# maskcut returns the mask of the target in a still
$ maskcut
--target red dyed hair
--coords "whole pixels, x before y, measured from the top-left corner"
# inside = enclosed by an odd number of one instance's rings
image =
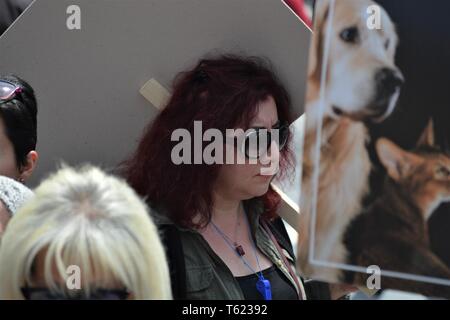
[[[289,95],[271,70],[267,62],[259,58],[225,55],[217,58],[203,59],[190,71],[180,73],[175,79],[173,85],[173,93],[167,105],[159,115],[148,125],[136,151],[124,164],[124,174],[129,184],[155,208],[162,208],[176,224],[190,228],[203,226],[210,221],[213,204],[212,191],[221,165],[193,164],[175,165],[171,159],[171,150],[179,142],[171,141],[172,132],[179,128],[187,129],[193,138],[194,121],[202,121],[203,130],[214,128],[223,131],[239,127],[246,130],[258,111],[258,104],[272,95],[276,104],[279,119],[291,122]],[[264,206],[263,216],[269,218],[274,216],[280,199],[278,194],[270,188],[266,194],[260,197]],[[292,153],[287,145],[280,154],[280,175],[286,174],[287,169],[292,169]],[[202,217],[198,223],[194,223],[193,219],[198,213]],[[256,201],[246,201],[247,205]]]

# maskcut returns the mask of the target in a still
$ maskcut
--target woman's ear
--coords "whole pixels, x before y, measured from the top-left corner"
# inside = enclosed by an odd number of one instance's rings
[[[26,160],[26,164],[20,168],[20,174],[19,181],[24,182],[30,178],[36,166],[39,157],[37,152],[33,150],[28,153],[27,156]]]

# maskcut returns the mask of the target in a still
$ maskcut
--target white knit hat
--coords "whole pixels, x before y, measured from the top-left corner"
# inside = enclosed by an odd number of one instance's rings
[[[17,211],[19,207],[23,204],[30,198],[33,196],[33,192],[21,183],[18,182],[10,178],[5,177],[0,175],[0,199],[5,205],[9,212],[13,215]]]

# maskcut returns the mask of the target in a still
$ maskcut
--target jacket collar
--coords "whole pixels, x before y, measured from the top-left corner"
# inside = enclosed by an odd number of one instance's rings
[[[256,234],[259,224],[259,220],[264,209],[263,202],[259,199],[256,198],[244,201],[244,208],[248,218],[251,228],[252,234]],[[153,219],[154,223],[158,226],[175,226],[179,231],[186,232],[193,232],[198,233],[195,229],[184,227],[177,224],[170,219],[165,208],[160,206],[156,207],[150,206],[150,214]]]

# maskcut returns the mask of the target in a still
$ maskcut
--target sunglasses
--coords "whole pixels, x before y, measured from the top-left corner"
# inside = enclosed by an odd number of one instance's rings
[[[241,147],[241,152],[249,159],[258,159],[269,151],[273,142],[277,144],[279,152],[285,147],[289,137],[289,124],[286,122],[279,122],[270,129],[265,128],[250,128],[247,132],[242,142]]]
[[[129,296],[130,293],[125,289],[105,289],[99,288],[94,290],[90,292],[89,296],[85,295],[87,294],[81,290],[77,290],[77,292],[73,294],[60,293],[52,291],[48,288],[40,288],[22,287],[21,291],[23,295],[26,300],[126,300]]]
[[[7,102],[12,100],[17,97],[18,94],[22,92],[22,88],[8,81],[2,80],[0,80],[0,102]]]

